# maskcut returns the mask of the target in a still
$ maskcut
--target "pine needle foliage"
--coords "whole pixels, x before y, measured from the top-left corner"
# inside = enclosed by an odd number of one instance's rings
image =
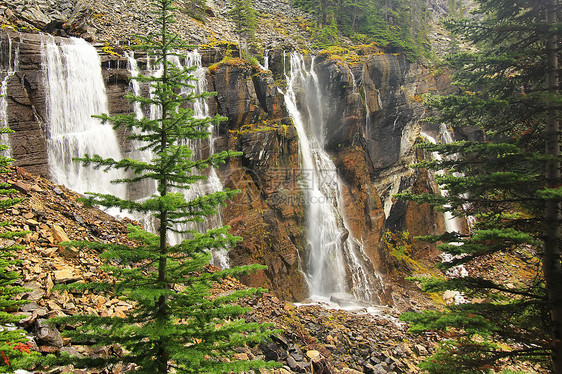
[[[254,33],[257,21],[255,11],[252,6],[252,0],[233,0],[232,3],[233,9],[229,12],[234,21],[236,25],[237,32],[243,37],[251,41],[254,37]]]
[[[309,28],[313,36],[313,41],[319,49],[339,44],[340,35],[350,38],[355,44],[369,44],[374,42],[390,50],[403,51],[413,60],[429,55],[430,51],[429,35],[430,7],[427,0],[292,0],[293,5],[309,13],[314,19]]]
[[[448,232],[440,236],[428,236],[423,239],[442,243],[439,248],[453,257],[440,265],[445,271],[459,265],[479,265],[499,258],[516,259],[522,265],[518,273],[506,275],[490,269],[485,275],[418,280],[427,292],[456,290],[464,294],[468,303],[448,306],[444,312],[404,313],[402,319],[411,322],[413,332],[438,331],[446,338],[439,351],[420,366],[432,373],[484,373],[511,360],[533,361],[559,374],[562,370],[560,348],[560,320],[562,308],[560,260],[560,177],[559,130],[549,130],[552,124],[559,121],[560,97],[557,79],[551,77],[559,72],[548,62],[559,55],[559,47],[551,48],[561,27],[555,21],[561,11],[557,0],[478,0],[480,17],[448,21],[447,25],[452,31],[477,47],[478,52],[461,52],[448,57],[446,62],[455,70],[454,81],[460,91],[452,95],[428,98],[428,103],[440,113],[430,121],[456,128],[474,128],[480,131],[480,138],[444,144],[421,144],[422,149],[442,155],[441,159],[421,162],[415,167],[447,171],[436,179],[447,196],[402,194],[402,198],[422,203],[427,202],[459,217],[472,217],[474,221],[469,233]],[[554,148],[558,152],[550,152],[547,144],[554,141]],[[548,168],[558,170],[558,176],[550,172]]]
[[[73,242],[68,245],[99,250],[105,262],[104,270],[113,276],[113,283],[80,283],[67,286],[74,291],[90,290],[108,293],[127,302],[132,308],[123,316],[78,315],[56,319],[55,323],[73,327],[65,332],[75,344],[90,344],[115,348],[116,353],[107,357],[60,357],[52,360],[52,364],[72,363],[76,367],[92,367],[107,368],[117,364],[132,366],[137,373],[221,373],[245,371],[273,365],[259,360],[238,361],[232,357],[238,347],[261,342],[274,332],[268,324],[246,323],[242,316],[248,310],[233,303],[238,299],[264,291],[255,289],[242,290],[224,296],[210,297],[211,286],[230,276],[244,275],[264,267],[254,265],[209,272],[204,269],[210,261],[210,250],[230,247],[242,239],[229,234],[229,227],[214,228],[202,233],[188,229],[186,223],[201,222],[217,212],[218,207],[235,195],[238,191],[224,190],[187,201],[181,191],[203,178],[198,171],[218,166],[239,153],[228,151],[212,154],[204,159],[196,159],[186,140],[208,139],[209,124],[218,124],[224,118],[194,118],[194,112],[188,104],[212,94],[199,95],[180,93],[193,79],[189,69],[179,69],[169,59],[183,46],[176,35],[169,31],[175,9],[171,0],[156,0],[152,5],[159,27],[157,34],[144,37],[140,49],[162,66],[162,74],[158,76],[138,76],[138,80],[150,84],[152,97],[128,95],[130,101],[159,107],[157,119],[137,118],[134,114],[111,117],[104,114],[99,117],[119,129],[125,129],[130,139],[140,144],[142,149],[151,151],[154,157],[148,162],[130,159],[116,160],[87,155],[77,160],[85,164],[104,169],[120,169],[131,174],[115,183],[157,181],[157,193],[141,202],[127,200],[104,194],[92,193],[84,200],[89,204],[151,214],[158,221],[157,233],[151,233],[131,225],[129,237],[139,244],[132,248],[121,245],[84,242]],[[170,232],[180,232],[187,238],[177,245],[168,244]]]
[[[21,262],[15,259],[14,251],[22,250],[21,246],[15,244],[15,239],[27,235],[28,231],[10,231],[11,222],[0,222],[0,351],[0,373],[11,373],[18,369],[26,369],[32,367],[36,355],[31,353],[26,334],[19,330],[14,329],[13,325],[23,318],[12,313],[29,301],[19,299],[15,297],[29,290],[16,284],[20,279],[18,272],[14,270],[14,266]],[[4,210],[20,203],[25,199],[10,197],[17,192],[10,183],[0,182],[0,195],[2,199],[0,203],[0,210]],[[0,154],[0,173],[8,173],[6,167],[14,160]],[[6,134],[14,132],[8,128],[1,128],[0,134]],[[6,151],[8,146],[0,144],[0,152]]]

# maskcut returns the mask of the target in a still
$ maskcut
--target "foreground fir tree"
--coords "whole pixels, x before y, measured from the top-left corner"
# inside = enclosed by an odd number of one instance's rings
[[[76,316],[60,319],[56,323],[74,326],[67,334],[74,344],[90,344],[119,347],[120,354],[107,357],[65,357],[56,359],[56,364],[71,363],[78,367],[110,367],[115,364],[132,365],[138,373],[213,373],[238,372],[272,365],[261,361],[236,361],[232,356],[236,348],[261,341],[272,333],[270,326],[245,322],[241,317],[247,310],[232,303],[239,298],[259,291],[253,289],[235,292],[226,296],[210,297],[211,285],[228,277],[247,273],[262,267],[246,266],[209,273],[204,270],[211,257],[209,250],[229,247],[241,239],[228,234],[228,226],[202,232],[184,231],[187,238],[177,245],[168,245],[169,233],[180,231],[179,224],[202,222],[237,192],[226,190],[187,201],[180,191],[203,178],[198,172],[209,167],[215,167],[237,154],[225,151],[201,160],[193,160],[193,150],[186,146],[187,140],[207,139],[209,125],[220,121],[221,117],[196,119],[186,103],[193,102],[198,96],[177,93],[193,78],[188,71],[177,68],[168,59],[180,45],[178,37],[168,31],[174,9],[171,0],[158,0],[153,5],[160,29],[156,37],[146,37],[141,48],[162,65],[162,74],[156,77],[138,76],[138,80],[149,83],[153,90],[150,98],[128,96],[134,102],[140,102],[143,106],[156,105],[161,109],[156,119],[137,119],[135,115],[101,116],[103,120],[112,123],[114,127],[126,129],[130,139],[142,145],[141,150],[149,150],[154,156],[150,162],[128,159],[116,160],[86,155],[79,161],[101,168],[115,168],[131,172],[132,176],[115,182],[126,183],[153,180],[157,182],[157,194],[141,202],[125,200],[109,195],[91,194],[87,200],[89,204],[151,214],[159,221],[156,235],[132,226],[130,236],[140,243],[133,248],[123,246],[97,243],[71,242],[73,246],[99,249],[107,265],[104,270],[113,275],[114,283],[73,284],[69,287],[79,290],[89,289],[118,296],[133,306],[125,317]]]
[[[27,369],[33,366],[35,355],[31,353],[29,341],[21,330],[15,330],[12,326],[24,317],[12,314],[22,305],[29,302],[25,300],[17,300],[16,296],[28,290],[15,284],[20,278],[19,274],[14,270],[14,266],[20,262],[15,259],[14,253],[22,248],[14,243],[14,239],[25,236],[29,232],[21,231],[10,231],[11,222],[0,222],[0,227],[4,228],[0,234],[0,373],[11,373],[18,369]],[[11,198],[11,194],[16,193],[11,184],[1,181],[0,186],[0,210],[4,210],[20,203],[24,198]],[[7,173],[7,167],[13,160],[0,154],[0,173]],[[14,132],[7,128],[1,128],[0,135]],[[5,151],[9,148],[5,145],[0,145],[0,152]]]
[[[416,166],[436,170],[448,170],[448,174],[438,178],[441,187],[449,192],[446,196],[404,194],[407,199],[439,205],[459,216],[472,216],[475,222],[469,235],[451,233],[426,239],[443,242],[440,249],[454,256],[454,260],[441,264],[446,269],[462,264],[469,265],[516,258],[526,263],[524,271],[519,270],[519,279],[509,279],[490,270],[485,274],[447,279],[426,279],[422,281],[423,288],[430,292],[458,290],[467,297],[468,303],[449,306],[444,312],[406,313],[402,318],[411,322],[413,331],[439,331],[446,337],[440,350],[422,365],[432,373],[469,373],[486,372],[495,366],[514,360],[538,362],[555,373],[562,373],[562,273],[560,269],[560,203],[561,199],[559,114],[560,104],[557,58],[560,52],[557,40],[560,28],[557,19],[561,10],[556,0],[479,0],[482,18],[452,22],[448,25],[453,31],[474,43],[479,53],[461,53],[449,58],[448,62],[457,71],[454,77],[460,93],[431,99],[430,103],[442,113],[434,121],[456,127],[475,127],[481,130],[481,140],[438,145],[424,144],[427,150],[440,153],[443,157],[441,161],[426,161]]]

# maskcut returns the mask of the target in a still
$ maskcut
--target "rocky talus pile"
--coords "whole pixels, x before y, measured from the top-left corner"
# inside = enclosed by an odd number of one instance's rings
[[[17,254],[22,261],[18,268],[22,275],[21,284],[30,289],[22,298],[31,301],[16,312],[24,317],[17,327],[26,330],[35,349],[45,354],[65,352],[76,355],[99,355],[118,354],[118,347],[97,348],[75,345],[46,323],[49,318],[80,313],[91,313],[104,316],[125,316],[131,305],[116,298],[93,294],[89,291],[74,293],[53,290],[54,285],[80,281],[111,281],[111,277],[100,269],[101,262],[96,251],[61,247],[59,243],[70,240],[84,240],[135,245],[126,236],[128,224],[135,223],[127,219],[118,220],[98,209],[85,207],[75,199],[80,196],[62,186],[57,186],[44,179],[17,167],[1,177],[18,191],[17,195],[26,198],[23,202],[1,213],[0,218],[14,223],[8,230],[26,230],[30,232],[25,238],[16,239],[26,248]],[[247,320],[272,323],[284,332],[256,347],[240,348],[237,359],[264,358],[282,363],[284,367],[271,372],[278,373],[416,373],[415,364],[432,349],[433,343],[406,333],[406,327],[396,319],[396,312],[384,311],[377,315],[367,314],[366,309],[353,312],[327,309],[317,305],[300,306],[282,301],[271,294],[240,302],[251,308]],[[214,294],[225,293],[245,286],[232,279],[214,288]],[[87,373],[85,371],[68,367],[50,371],[50,373]],[[127,368],[117,366],[109,370],[87,372],[120,373],[127,372]]]
[[[157,30],[155,15],[150,12],[150,3],[142,0],[64,0],[60,1],[44,0],[0,0],[0,24],[13,26],[21,30],[37,30],[59,36],[77,36],[87,40],[112,43],[134,41],[137,35],[144,35]],[[292,7],[289,0],[276,1],[258,0],[254,4],[258,19],[256,30],[256,36],[262,46],[268,49],[277,48],[293,49],[299,47],[310,47],[310,34],[298,25],[305,19],[311,17],[304,12]],[[174,14],[178,22],[171,27],[186,41],[197,45],[206,44],[219,40],[238,42],[239,38],[236,25],[230,16],[233,6],[229,0],[216,0],[206,2],[204,20],[193,19],[183,2],[177,2],[178,11]]]

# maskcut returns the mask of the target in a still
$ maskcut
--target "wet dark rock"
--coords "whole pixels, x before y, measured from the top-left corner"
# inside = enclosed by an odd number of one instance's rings
[[[414,345],[413,349],[416,354],[420,356],[426,356],[428,355],[428,351],[427,350],[424,346],[417,344],[415,345]]]
[[[311,364],[307,362],[301,360],[297,360],[291,356],[291,355],[287,357],[287,363],[289,367],[293,370],[295,370],[298,372],[302,372],[304,371],[311,366]]]
[[[35,329],[36,331],[35,335],[37,339],[40,344],[48,346],[52,346],[60,348],[64,345],[62,338],[59,331],[54,327],[50,325],[44,319],[40,319],[36,321],[36,325]]]
[[[264,344],[260,345],[260,349],[263,353],[265,356],[267,360],[280,361],[284,360],[287,356],[286,351],[274,343],[267,343],[269,344]]]

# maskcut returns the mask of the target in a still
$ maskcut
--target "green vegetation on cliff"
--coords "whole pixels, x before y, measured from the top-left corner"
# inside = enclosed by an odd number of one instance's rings
[[[294,5],[314,15],[315,23],[312,28],[317,46],[324,47],[338,44],[338,38],[340,34],[350,38],[357,44],[367,44],[375,42],[382,46],[405,51],[412,56],[419,56],[428,52],[430,48],[428,34],[429,11],[427,5],[427,0],[408,1],[404,0],[293,0]]]
[[[238,34],[240,47],[244,46],[244,57],[249,59],[248,48],[248,41],[252,41],[254,38],[254,33],[256,25],[256,15],[254,9],[253,9],[251,0],[232,0],[233,8],[230,13],[230,15],[233,19],[236,25],[236,30]]]

